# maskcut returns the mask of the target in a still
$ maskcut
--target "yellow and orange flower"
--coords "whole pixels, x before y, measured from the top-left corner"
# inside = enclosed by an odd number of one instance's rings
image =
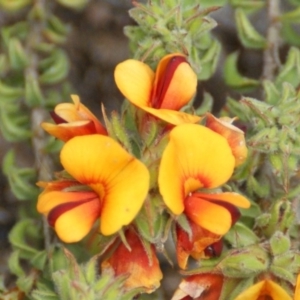
[[[150,250],[146,251],[140,238],[133,229],[128,229],[125,234],[126,239],[131,250],[127,249],[125,245],[121,242],[110,258],[104,261],[101,265],[102,271],[109,270],[113,270],[115,276],[127,274],[129,275],[125,282],[125,286],[128,290],[136,288],[143,287],[147,293],[150,293],[157,289],[160,285],[160,281],[163,276],[159,266],[159,262],[155,254],[155,249],[153,245],[150,246]]]
[[[102,135],[95,134],[93,135],[78,136],[69,140],[63,147],[60,156],[61,162],[64,168],[77,181],[66,181],[55,183],[49,183],[45,185],[46,189],[39,197],[37,207],[39,212],[47,216],[49,222],[54,228],[61,240],[68,242],[77,242],[87,235],[96,220],[100,218],[100,232],[104,235],[110,235],[118,231],[122,226],[130,223],[137,214],[141,207],[147,194],[149,186],[149,173],[146,167],[138,160],[125,151],[118,143],[109,137]],[[76,188],[79,184],[87,186],[89,189],[84,190]]]
[[[175,292],[171,300],[189,300],[193,299],[202,300],[218,300],[221,294],[223,285],[224,279],[223,275],[219,274],[214,274],[204,273],[202,274],[198,274],[190,276],[182,280],[178,288]]]
[[[233,172],[235,165],[235,160],[230,147],[226,139],[219,134],[203,126],[194,124],[183,124],[175,127],[170,133],[169,141],[163,153],[159,169],[158,183],[160,192],[166,205],[174,215],[179,215],[184,212],[188,218],[206,230],[216,235],[222,236],[228,232],[233,222],[231,214],[226,205],[228,204],[246,209],[250,206],[250,202],[240,194],[232,192],[214,192],[210,189],[218,188],[229,180]]]
[[[255,300],[262,299],[283,300],[292,300],[292,299],[284,289],[272,280],[263,280],[251,286],[240,294],[239,296],[234,299],[236,300]],[[299,299],[295,293],[295,297],[294,300],[295,300]]]
[[[185,123],[195,123],[199,121],[200,117],[191,115],[178,111],[190,101],[196,92],[197,82],[197,76],[191,68],[184,55],[177,53],[165,55],[159,63],[155,74],[148,65],[140,61],[130,59],[118,64],[115,70],[115,81],[119,89],[122,93],[131,103],[156,117],[174,125]]]
[[[74,103],[61,103],[56,106],[52,116],[56,124],[46,123],[41,124],[42,128],[50,134],[59,139],[65,142],[74,137],[75,136],[87,135],[92,134],[99,134],[108,135],[106,130],[101,123],[91,111],[81,103],[79,97],[76,95],[72,95],[71,97]]]
[[[207,127],[225,137],[229,144],[232,150],[233,155],[235,158],[235,165],[236,167],[240,165],[244,162],[247,157],[248,151],[245,140],[244,132],[240,129],[232,124],[236,118],[229,118],[225,117],[217,118],[208,112],[206,115],[206,127]]]
[[[189,221],[190,226],[192,235],[191,234],[191,238],[188,233],[179,226],[176,226],[176,252],[178,264],[181,269],[185,269],[188,262],[189,256],[191,256],[197,260],[201,258],[205,258],[206,256],[205,250],[213,244],[220,241],[221,236],[212,233],[204,229],[193,222]],[[220,254],[219,251],[216,255]]]

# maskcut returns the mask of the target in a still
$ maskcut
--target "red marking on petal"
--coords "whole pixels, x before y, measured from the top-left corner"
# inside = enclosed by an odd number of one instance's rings
[[[52,227],[54,227],[56,221],[61,215],[70,210],[71,210],[76,207],[91,201],[95,200],[95,196],[91,198],[82,200],[83,201],[72,202],[64,203],[57,206],[51,210],[47,217],[49,225]]]
[[[67,121],[62,118],[53,111],[51,111],[50,114],[54,122],[57,124],[67,123]]]
[[[162,104],[165,95],[171,81],[173,77],[173,75],[179,64],[183,62],[187,62],[186,58],[182,56],[175,56],[171,58],[166,67],[164,74],[160,74],[161,78],[159,78],[156,90],[154,88],[152,91],[151,99],[151,103],[153,108],[160,108]]]
[[[221,255],[223,247],[223,241],[221,238],[220,240],[210,245],[204,250],[205,256],[210,257],[219,257]]]
[[[238,208],[235,206],[229,203],[221,201],[213,200],[206,200],[212,202],[221,206],[227,209],[231,215],[232,223],[231,227],[232,226],[237,222],[241,215],[241,214]]]

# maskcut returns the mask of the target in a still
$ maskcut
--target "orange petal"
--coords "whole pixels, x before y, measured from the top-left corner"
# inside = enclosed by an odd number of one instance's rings
[[[54,227],[56,232],[60,239],[67,243],[77,242],[87,235],[95,222],[99,218],[101,206],[98,197],[91,200],[75,206],[71,209],[64,212],[57,217],[55,215],[55,220]]]
[[[261,296],[269,296],[271,299],[276,300],[292,300],[292,299],[287,293],[284,289],[274,282],[270,280],[263,280],[251,286],[234,299],[237,300],[249,300],[258,299],[260,295]]]
[[[101,217],[101,232],[105,235],[113,234],[123,226],[129,224],[139,211],[147,194],[149,185],[149,173],[147,169],[143,164],[128,153],[115,141],[109,137],[101,135],[89,135],[87,136],[75,137],[67,142],[62,149],[61,154],[61,162],[67,172],[80,182],[89,186],[97,193],[103,202]]]
[[[227,233],[231,226],[232,222],[231,215],[229,211],[225,208],[219,205],[212,202],[206,201],[206,200],[191,196],[186,198],[185,203],[185,214],[194,222],[205,229],[217,235],[223,235]]]
[[[76,95],[71,95],[72,101],[73,99],[74,104],[70,103],[62,103],[57,105],[54,110],[57,115],[68,123],[72,123],[78,121],[92,121],[92,122],[97,133],[106,135],[107,133],[106,129],[103,126],[96,116],[85,106],[81,103],[79,97]]]
[[[176,231],[177,237],[176,248],[176,252],[178,264],[181,269],[185,269],[188,263],[188,259],[190,255],[196,259],[199,259],[205,257],[204,250],[209,246],[218,241],[221,237],[210,232],[204,229],[195,223],[191,221],[189,221],[190,226],[192,231],[192,235],[191,240],[186,232],[177,225]]]
[[[116,276],[124,274],[128,274],[128,277],[125,282],[125,286],[129,289],[132,289],[140,287],[146,288],[147,293],[151,293],[160,286],[160,281],[162,278],[162,273],[159,266],[159,262],[155,254],[155,249],[153,245],[151,245],[149,253],[147,253],[138,235],[132,230],[128,230],[126,233],[126,239],[132,251],[128,250],[122,242],[109,259],[103,262],[101,266],[102,270],[113,269]]]
[[[70,123],[64,123],[56,125],[55,124],[47,123],[42,123],[41,125],[43,129],[51,135],[65,142],[74,137],[84,135],[93,134],[97,133],[97,131],[93,122],[88,120],[84,121],[77,121]]]
[[[206,121],[206,126],[212,130],[220,134],[226,138],[232,150],[234,156],[236,160],[235,166],[238,166],[244,162],[247,157],[248,151],[245,140],[244,132],[237,127],[232,124],[231,123],[235,120],[233,119],[221,118],[219,119],[215,117],[212,114],[208,113],[206,115],[207,120]]]
[[[203,199],[210,200],[221,201],[226,202],[238,207],[245,208],[249,208],[251,205],[251,203],[243,196],[237,193],[233,192],[227,192],[223,193],[214,193],[210,194],[204,193],[194,193],[193,195],[194,197],[198,197]]]
[[[92,191],[90,193],[89,191],[83,192],[84,191],[78,192],[67,192],[54,190],[50,190],[50,191],[47,190],[42,193],[39,196],[37,204],[37,211],[40,213],[44,214],[48,214],[52,209],[61,204],[79,202],[92,199],[96,197],[98,198],[96,193]],[[98,200],[100,204],[100,200],[98,199]]]
[[[149,66],[142,62],[137,60],[129,59],[117,65],[114,74],[115,81],[117,86],[123,95],[133,104],[139,107],[150,106],[150,98],[154,77],[154,73]]]
[[[223,275],[219,274],[208,274],[202,273],[204,274],[198,274],[190,276],[182,280],[178,288],[175,292],[171,300],[196,299],[210,300],[214,300],[219,299],[222,291],[223,283],[224,279]],[[253,298],[253,300],[257,298]]]
[[[147,107],[140,107],[144,110],[158,118],[170,124],[175,125],[179,125],[189,123],[196,123],[200,121],[201,117],[194,115],[188,114],[186,113],[173,110],[165,109],[158,109]]]
[[[234,167],[235,161],[230,148],[225,138],[203,126],[194,124],[184,124],[176,127],[170,132],[170,140],[163,153],[160,165],[158,181],[160,192],[167,207],[175,214],[179,214],[183,212],[184,208],[184,200],[187,195],[202,187],[207,188],[214,188],[223,184],[231,177]]]

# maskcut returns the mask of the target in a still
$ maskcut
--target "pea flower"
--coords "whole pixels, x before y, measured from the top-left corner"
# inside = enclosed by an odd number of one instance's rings
[[[60,159],[64,169],[77,181],[64,181],[60,183],[47,183],[45,191],[38,197],[37,210],[48,218],[49,223],[53,226],[60,239],[67,243],[79,241],[88,234],[96,220],[100,218],[100,226],[99,231],[104,235],[110,235],[118,231],[122,226],[130,223],[137,214],[140,209],[147,194],[149,185],[149,173],[146,167],[138,160],[125,151],[116,141],[106,136],[96,134],[75,137],[66,142],[61,150]],[[89,189],[75,188],[80,185],[84,185]]]
[[[62,103],[57,105],[51,115],[56,124],[46,123],[41,124],[42,128],[50,134],[59,139],[65,142],[75,136],[78,136],[92,134],[99,134],[108,135],[106,130],[101,123],[93,113],[86,107],[81,103],[79,97],[76,95],[72,95],[71,97],[74,103]]]
[[[221,294],[224,281],[223,275],[219,274],[214,274],[204,273],[202,274],[198,274],[190,276],[182,280],[178,288],[175,292],[171,300],[187,300],[191,299],[206,300],[214,300],[219,299]]]
[[[220,242],[220,236],[212,233],[206,230],[199,226],[195,222],[189,221],[190,226],[192,235],[191,234],[191,238],[188,233],[179,226],[176,226],[176,253],[178,264],[181,269],[185,269],[186,268],[189,256],[191,256],[197,260],[201,258],[205,258],[206,256],[205,250],[209,247],[215,243]],[[222,249],[217,249],[216,257],[218,256]],[[222,244],[220,243],[217,245],[222,248]]]
[[[150,293],[157,289],[160,285],[160,281],[163,276],[160,268],[158,259],[155,254],[155,249],[152,244],[147,251],[140,238],[134,230],[131,228],[126,231],[125,235],[127,242],[131,249],[127,249],[123,243],[120,243],[110,258],[102,262],[101,267],[102,271],[113,269],[115,276],[127,274],[129,275],[125,282],[125,286],[128,290],[141,287],[145,289],[145,292]]]
[[[284,289],[276,283],[274,281],[266,279],[259,282],[251,286],[240,294],[239,296],[234,299],[237,300],[253,300],[262,299],[283,300],[292,300],[292,299]],[[294,300],[298,300],[300,296],[296,295],[296,291]]]
[[[117,65],[114,75],[116,84],[122,93],[131,103],[154,116],[167,122],[174,125],[185,123],[195,123],[199,121],[200,117],[191,115],[178,111],[190,101],[196,92],[197,80],[197,76],[191,68],[187,61],[185,56],[178,53],[167,55],[160,61],[155,72],[147,65],[141,61],[130,59],[123,62]]]
[[[159,169],[158,182],[160,192],[166,205],[174,215],[179,215],[184,212],[188,218],[203,228],[214,234],[222,236],[229,230],[233,222],[231,214],[228,209],[227,204],[243,208],[249,208],[250,202],[240,194],[232,192],[214,192],[212,189],[219,187],[230,179],[234,169],[235,161],[232,151],[226,139],[210,129],[200,125],[192,124],[183,124],[175,127],[170,133],[169,141],[163,153]]]
[[[246,160],[248,152],[246,145],[244,133],[242,130],[232,124],[236,118],[229,118],[225,117],[217,118],[208,112],[206,115],[206,127],[207,127],[221,135],[226,138],[232,150],[233,155],[235,158],[235,167],[239,166]]]

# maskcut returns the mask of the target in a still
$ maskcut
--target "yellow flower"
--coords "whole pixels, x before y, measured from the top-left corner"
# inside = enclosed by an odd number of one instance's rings
[[[72,95],[71,97],[74,103],[62,103],[57,105],[51,115],[56,124],[46,123],[41,124],[42,128],[50,134],[63,141],[67,141],[73,137],[77,136],[93,134],[99,134],[108,135],[106,130],[98,119],[94,116],[90,110],[81,103],[79,97],[76,95]]]
[[[196,92],[197,80],[197,76],[191,68],[184,55],[177,53],[166,55],[159,63],[155,74],[150,67],[143,62],[131,59],[125,61],[117,65],[114,76],[117,86],[125,97],[133,104],[156,117],[174,125],[185,123],[195,123],[199,121],[200,117],[191,115],[178,111],[191,100]]]
[[[113,269],[115,276],[127,274],[129,275],[125,282],[125,286],[128,290],[140,287],[143,287],[147,293],[150,293],[157,289],[160,285],[160,281],[163,276],[159,266],[159,262],[155,254],[155,249],[153,245],[150,246],[146,253],[145,247],[137,233],[132,229],[128,229],[125,234],[126,239],[131,250],[127,249],[125,245],[121,242],[110,258],[104,261],[101,265],[102,272],[109,269]]]
[[[271,280],[263,280],[253,285],[240,294],[239,296],[234,299],[236,300],[257,300],[262,299],[283,300],[292,300],[292,299],[283,288]],[[295,300],[297,300],[297,296],[296,295]]]
[[[228,192],[224,193],[209,193],[209,189],[217,188],[229,180],[233,172],[235,164],[235,160],[230,147],[226,139],[213,131],[203,126],[194,124],[185,124],[175,127],[170,133],[169,141],[163,153],[159,169],[158,183],[160,192],[167,207],[176,215],[178,215],[184,212],[191,220],[203,228],[216,235],[224,235],[230,228],[233,222],[230,211],[227,209],[226,204],[234,205],[238,207],[247,208],[250,206],[250,202],[240,194]],[[197,191],[200,189],[207,189],[204,191]]]
[[[137,214],[140,209],[147,194],[149,185],[149,173],[147,169],[143,164],[128,153],[116,142],[109,137],[95,134],[75,137],[70,140],[63,146],[60,157],[63,168],[78,181],[65,184],[66,183],[49,184],[46,189],[39,197],[37,207],[38,211],[47,216],[50,223],[54,228],[60,238],[66,242],[76,242],[83,238],[90,230],[97,219],[100,218],[100,232],[104,235],[109,235],[118,231],[122,226],[130,223]],[[91,189],[83,191],[76,189],[76,184],[85,185]]]
[[[245,140],[244,132],[237,127],[232,124],[235,119],[233,117],[232,119],[224,117],[219,119],[215,117],[212,114],[208,113],[206,115],[206,127],[207,127],[221,135],[226,138],[232,150],[233,155],[235,158],[235,165],[236,167],[243,163],[247,157],[248,151]]]

